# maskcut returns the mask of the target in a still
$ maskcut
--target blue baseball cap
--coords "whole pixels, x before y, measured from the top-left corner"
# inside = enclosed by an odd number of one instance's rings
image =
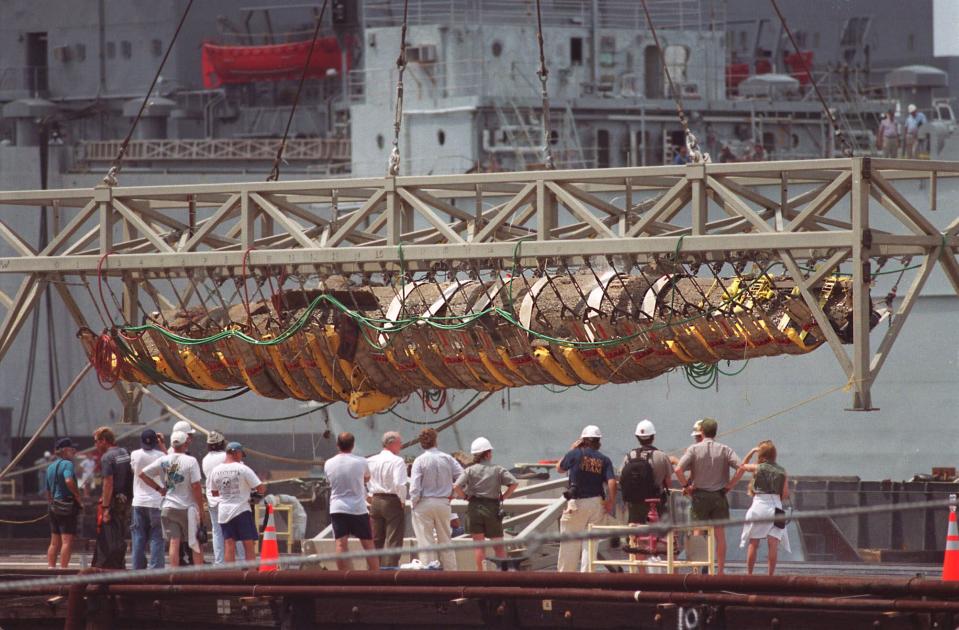
[[[141,443],[145,450],[151,450],[159,444],[156,432],[152,429],[145,429],[140,436]]]
[[[229,452],[245,452],[242,444],[238,442],[234,441],[227,444],[226,451]]]
[[[55,444],[55,450],[59,450],[65,448],[73,448],[74,446],[71,439],[69,437],[65,437],[58,440]]]

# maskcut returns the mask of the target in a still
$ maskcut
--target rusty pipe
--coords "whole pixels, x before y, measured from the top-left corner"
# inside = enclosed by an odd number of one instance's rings
[[[713,576],[697,574],[673,575],[642,574],[511,572],[325,571],[311,570],[267,572],[226,570],[222,571],[158,577],[143,576],[137,583],[150,584],[332,585],[373,586],[401,585],[412,586],[470,586],[579,588],[587,587],[611,590],[674,591],[729,591],[796,594],[806,594],[910,596],[938,596],[959,598],[959,583],[919,578],[832,577],[826,576],[759,576],[731,575]]]
[[[205,595],[214,596],[251,597],[260,596],[333,598],[352,597],[370,600],[395,598],[436,600],[469,599],[533,599],[582,600],[621,603],[647,603],[652,604],[673,603],[681,605],[708,604],[730,606],[877,612],[887,611],[932,613],[959,612],[959,601],[905,599],[847,598],[719,593],[657,592],[579,588],[474,587],[468,586],[421,587],[399,586],[235,585],[150,585],[116,584],[108,587],[110,595],[170,597]]]

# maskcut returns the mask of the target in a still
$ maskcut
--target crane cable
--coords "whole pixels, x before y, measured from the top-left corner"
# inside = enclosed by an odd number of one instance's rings
[[[540,67],[537,71],[541,86],[542,110],[541,114],[543,135],[543,157],[545,168],[549,170],[556,169],[551,149],[550,108],[547,83],[548,79],[548,70],[545,57],[542,23],[541,0],[536,0],[537,24],[537,37]]]
[[[396,62],[398,73],[396,89],[396,98],[394,112],[394,135],[391,150],[388,161],[388,175],[394,177],[399,174],[400,164],[400,153],[398,147],[403,115],[404,73],[407,65],[406,50],[406,38],[408,26],[408,8],[409,0],[404,0],[403,9],[403,19],[401,33],[400,52]]]
[[[829,107],[825,98],[820,90],[816,81],[805,59],[801,53],[800,48],[797,41],[788,25],[786,20],[778,4],[777,0],[771,0],[772,5],[798,57],[809,80],[822,106],[824,112],[833,128],[834,135],[842,146],[842,152],[845,157],[854,157],[854,148],[839,126],[834,113]]]
[[[690,129],[680,94],[673,83],[666,60],[664,50],[661,45],[647,5],[647,0],[641,0],[647,23],[652,35],[655,45],[658,50],[661,64],[676,106],[678,119],[684,131],[686,144],[692,163],[707,163],[711,161],[709,154],[701,151],[697,138]]]
[[[136,127],[142,116],[145,109],[149,102],[154,89],[159,79],[163,68],[166,63],[195,0],[189,0],[182,14],[176,29],[160,63],[137,113],[133,120],[126,136],[122,142],[117,154],[102,182],[111,187],[117,185],[123,159]]]
[[[291,107],[289,115],[284,131],[283,135],[274,158],[270,174],[268,176],[266,181],[277,181],[280,173],[280,165],[287,141],[292,122],[296,111],[305,80],[309,71],[310,65],[321,28],[324,15],[330,0],[325,0],[323,5],[317,18],[310,46],[301,74]]]

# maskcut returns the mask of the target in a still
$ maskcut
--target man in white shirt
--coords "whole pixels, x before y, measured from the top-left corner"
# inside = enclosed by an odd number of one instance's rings
[[[331,487],[330,504],[330,515],[335,541],[335,548],[338,553],[345,553],[348,549],[348,539],[351,534],[357,537],[365,550],[373,549],[372,534],[366,500],[366,483],[370,478],[370,470],[366,459],[352,453],[355,439],[351,433],[343,432],[338,435],[337,440],[338,455],[326,461],[324,469]],[[339,570],[348,570],[352,568],[352,561],[337,559],[336,563]],[[367,562],[369,570],[379,570],[379,559],[375,557],[368,557]]]
[[[390,430],[383,435],[381,453],[367,458],[370,472],[369,491],[372,496],[371,505],[371,515],[374,545],[377,549],[388,548],[402,548],[405,534],[405,504],[408,478],[406,463],[398,454],[402,447],[402,439],[399,433]],[[399,567],[400,553],[384,556],[384,565],[391,567]]]
[[[250,493],[255,490],[260,493],[265,492],[265,486],[251,469],[242,462],[245,455],[242,445],[237,442],[232,442],[227,445],[225,453],[225,462],[217,466],[209,476],[208,487],[213,497],[218,499],[217,515],[224,541],[224,561],[232,564],[236,559],[237,543],[241,542],[245,552],[244,557],[253,557],[255,553],[254,545],[258,538],[258,534],[250,505]]]
[[[147,466],[137,477],[164,497],[161,506],[161,521],[164,537],[169,546],[169,562],[171,566],[179,566],[180,562],[179,548],[182,540],[190,541],[190,509],[195,510],[195,519],[198,523],[202,518],[203,495],[201,481],[200,467],[196,459],[186,453],[189,437],[183,431],[173,431],[170,442],[174,453],[165,455]],[[202,550],[198,547],[191,549],[194,564],[203,564]],[[163,485],[158,484],[152,477],[160,478]]]
[[[216,431],[211,431],[207,437],[208,452],[204,457],[201,465],[205,481],[206,497],[211,521],[212,539],[214,554],[214,564],[222,564],[224,560],[224,540],[217,513],[217,507],[220,502],[219,497],[213,496],[209,484],[213,470],[218,466],[226,461],[227,456],[226,451],[227,444],[223,435]],[[242,560],[246,558],[244,546],[236,547],[236,560]]]
[[[131,452],[131,468],[134,476],[132,508],[131,544],[132,566],[134,570],[149,568],[164,568],[163,539],[161,524],[161,505],[163,498],[161,494],[147,485],[139,478],[139,474],[149,465],[162,457],[164,453],[154,430],[146,428],[141,434],[141,448]],[[149,544],[149,564],[147,561],[146,548]],[[153,481],[159,481],[159,477],[155,476]]]
[[[450,455],[436,449],[437,435],[435,429],[427,428],[420,432],[418,439],[425,452],[416,458],[413,464],[410,486],[410,496],[412,508],[412,522],[418,545],[448,544],[451,539],[450,519],[451,515],[450,503],[453,493],[453,484],[463,471],[462,466]],[[454,552],[450,550],[439,553],[439,558],[444,570],[457,570],[456,561]],[[420,554],[420,560],[427,563],[437,559],[436,552],[425,552]]]

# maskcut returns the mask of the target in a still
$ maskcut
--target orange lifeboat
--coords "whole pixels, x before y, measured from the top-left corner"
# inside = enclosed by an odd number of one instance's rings
[[[242,84],[258,81],[298,80],[309,55],[311,40],[271,45],[223,45],[204,43],[202,47],[202,69],[204,85],[208,90],[226,84]],[[320,78],[327,76],[331,70],[340,74],[343,64],[342,51],[336,36],[318,38],[307,72],[307,77]],[[350,69],[351,61],[347,47],[346,72]]]

